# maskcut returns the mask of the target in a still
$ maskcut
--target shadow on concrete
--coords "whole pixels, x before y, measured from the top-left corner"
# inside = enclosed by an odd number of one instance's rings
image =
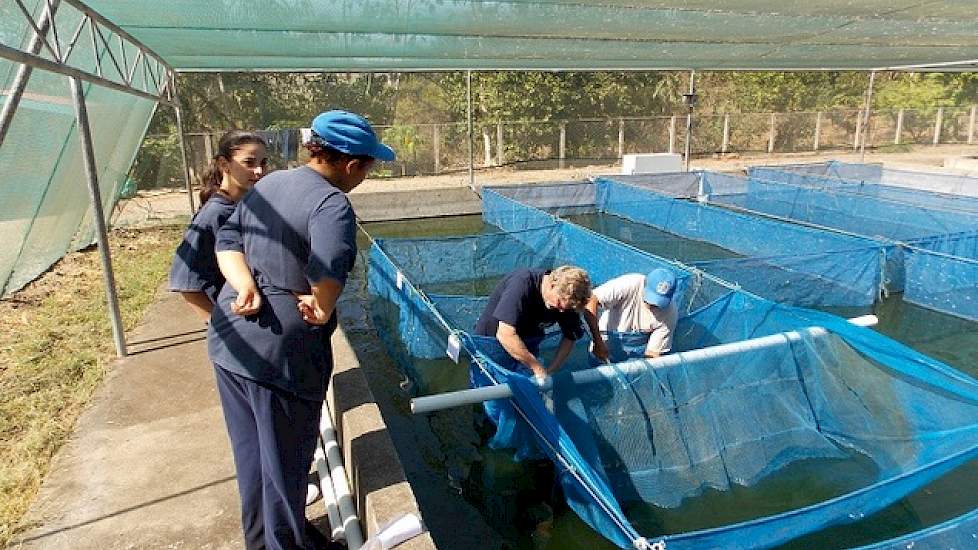
[[[88,520],[80,522],[20,539],[17,543],[25,543],[39,540],[93,524],[108,519],[174,499],[178,498],[225,483],[235,480],[237,476],[229,476],[199,486],[145,502],[138,505],[129,507]]]
[[[163,341],[186,336],[197,335],[204,337],[206,337],[207,328],[206,327],[195,330],[161,336],[153,338],[133,339],[128,341],[128,345],[133,346],[137,346],[150,343]]]
[[[206,340],[206,335],[201,335],[193,338],[189,338],[145,348],[131,349],[128,351],[128,355],[133,356],[155,351],[158,351],[183,345]]]

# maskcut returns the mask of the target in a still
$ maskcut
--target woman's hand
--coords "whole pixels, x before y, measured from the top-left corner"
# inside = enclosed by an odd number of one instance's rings
[[[256,314],[260,309],[262,301],[260,294],[255,286],[247,286],[239,292],[235,300],[230,306],[231,312],[238,315],[245,316]]]
[[[319,307],[313,294],[295,294],[297,301],[297,307],[302,318],[306,322],[313,325],[325,325],[329,319],[324,310]]]

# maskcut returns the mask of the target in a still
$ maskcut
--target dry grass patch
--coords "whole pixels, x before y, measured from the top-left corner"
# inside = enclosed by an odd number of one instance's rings
[[[0,416],[0,547],[6,546],[35,496],[52,457],[69,436],[77,418],[101,381],[114,354],[98,251],[93,247],[87,250],[69,254],[38,279],[7,300],[0,302]],[[182,225],[139,230],[116,230],[109,236],[124,325],[127,331],[136,326],[166,277],[173,252],[182,234]]]

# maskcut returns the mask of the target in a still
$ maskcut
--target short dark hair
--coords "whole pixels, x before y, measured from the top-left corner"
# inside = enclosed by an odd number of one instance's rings
[[[312,138],[302,145],[309,151],[311,157],[321,159],[328,163],[346,163],[352,160],[357,160],[363,163],[374,160],[374,157],[367,155],[353,155],[342,152],[328,145],[313,132]]]

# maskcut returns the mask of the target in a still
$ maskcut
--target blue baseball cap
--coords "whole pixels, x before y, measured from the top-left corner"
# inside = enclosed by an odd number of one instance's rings
[[[394,151],[388,146],[380,142],[368,121],[361,116],[344,110],[331,110],[322,113],[315,117],[311,124],[311,130],[328,146],[341,152],[351,155],[365,155],[383,161],[393,161],[396,156]]]
[[[647,274],[645,280],[644,297],[644,301],[659,308],[665,308],[670,304],[676,288],[676,277],[670,270],[659,268]]]

